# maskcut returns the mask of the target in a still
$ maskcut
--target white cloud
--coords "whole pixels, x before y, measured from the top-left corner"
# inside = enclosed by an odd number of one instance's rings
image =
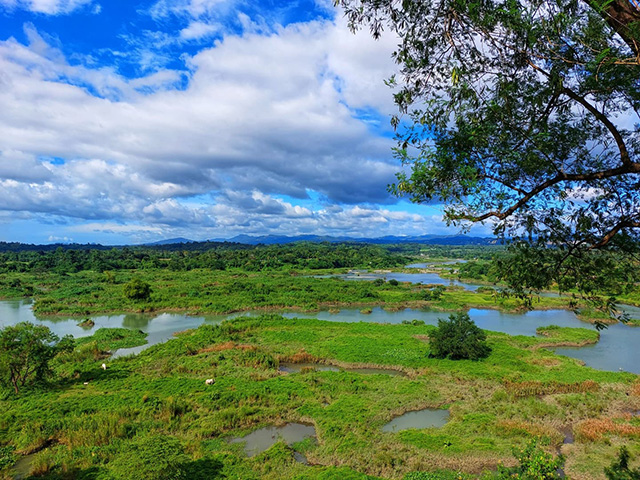
[[[233,10],[237,3],[237,0],[159,0],[150,10],[150,14],[157,19],[163,19],[170,15],[185,16],[196,19],[204,17],[219,16]]]
[[[382,80],[393,71],[392,42],[374,42],[365,34],[352,37],[341,19],[336,23],[326,21],[280,27],[272,34],[246,33],[242,36],[229,36],[189,58],[189,85],[183,89],[176,88],[182,73],[166,70],[132,80],[120,76],[112,69],[72,65],[31,26],[26,27],[31,43],[27,47],[12,39],[0,43],[0,180],[0,210],[8,212],[32,212],[84,220],[80,229],[140,236],[162,234],[200,238],[227,237],[240,233],[343,233],[356,236],[424,232],[425,222],[423,216],[357,204],[390,202],[385,185],[393,180],[397,165],[389,159],[392,140],[378,136],[354,111],[378,108],[385,115],[395,111]],[[217,2],[188,2],[181,6],[196,13],[216,7]],[[308,201],[308,191],[322,201]]]
[[[9,8],[9,9],[18,8],[42,14],[53,15],[67,14],[92,2],[92,0],[0,0],[0,5]],[[98,13],[101,11],[96,9],[100,6],[96,6],[94,9],[94,13]]]
[[[208,37],[220,31],[220,27],[219,25],[207,23],[199,21],[192,22],[185,28],[180,31],[180,38],[184,40],[198,40],[203,38]]]

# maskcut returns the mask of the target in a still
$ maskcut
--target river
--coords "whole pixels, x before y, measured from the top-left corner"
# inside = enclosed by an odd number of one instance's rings
[[[30,302],[22,300],[0,301],[0,327],[17,324],[22,321],[44,324],[59,336],[70,334],[76,337],[88,336],[101,327],[120,327],[140,330],[148,334],[148,344],[144,346],[118,350],[115,357],[139,352],[151,345],[170,339],[175,332],[197,327],[202,324],[215,324],[239,315],[191,316],[176,313],[109,315],[91,317],[95,324],[92,328],[78,327],[78,318],[71,319],[62,317],[35,317]],[[579,348],[568,348],[556,349],[557,353],[582,360],[589,366],[599,369],[614,371],[622,370],[640,374],[640,327],[632,327],[622,324],[614,324],[601,333],[600,341],[595,345]],[[594,328],[579,320],[573,312],[565,310],[536,310],[518,314],[503,313],[496,310],[471,309],[468,314],[480,328],[516,335],[535,336],[536,328],[553,324],[564,327]],[[321,320],[343,322],[367,322],[399,324],[404,320],[417,319],[436,326],[439,318],[446,318],[448,313],[429,310],[406,309],[399,311],[388,311],[376,306],[370,314],[364,314],[356,309],[344,309],[337,313],[322,311],[309,314],[282,312],[285,317],[317,318]]]

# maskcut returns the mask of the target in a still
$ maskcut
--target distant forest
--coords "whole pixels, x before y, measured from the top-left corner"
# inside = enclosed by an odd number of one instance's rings
[[[420,254],[432,257],[467,258],[490,258],[499,247],[462,246],[428,246],[416,244],[388,245],[375,245],[360,243],[319,243],[305,242],[282,245],[252,245],[224,242],[192,242],[190,243],[147,246],[109,247],[98,245],[27,245],[15,243],[0,243],[0,272],[40,272],[73,273],[85,270],[102,272],[112,270],[165,268],[177,271],[186,271],[199,268],[219,270],[238,268],[250,271],[289,268],[297,269],[372,268],[377,269],[403,266]]]

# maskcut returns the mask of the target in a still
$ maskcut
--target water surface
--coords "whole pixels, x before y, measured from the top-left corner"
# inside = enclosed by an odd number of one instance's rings
[[[79,327],[77,323],[83,319],[74,318],[34,316],[29,301],[14,300],[10,301],[0,301],[0,328],[23,321],[29,321],[45,325],[59,336],[70,334],[76,337],[92,335],[99,327],[120,327],[141,330],[148,334],[148,345],[117,351],[114,356],[136,353],[151,345],[171,339],[175,332],[197,327],[203,324],[216,324],[239,314],[227,315],[190,316],[176,313],[111,315],[90,317],[96,324],[90,328]],[[640,328],[615,323],[601,333],[599,342],[595,345],[579,348],[556,348],[557,353],[582,360],[589,366],[603,370],[617,371],[621,370],[640,374]],[[537,327],[552,325],[568,327],[595,328],[589,324],[580,321],[573,312],[565,310],[541,310],[515,314],[500,312],[496,310],[471,309],[468,314],[480,328],[515,335],[535,336]],[[376,306],[370,314],[363,314],[357,309],[344,309],[337,313],[322,311],[310,314],[282,312],[285,317],[315,318],[334,322],[367,322],[397,324],[416,319],[435,326],[440,318],[446,319],[449,313],[430,310],[408,309],[397,311],[388,311]]]
[[[411,429],[440,428],[446,424],[449,418],[449,410],[437,409],[426,409],[422,410],[409,412],[395,418],[390,422],[381,427],[383,432],[396,432]]]
[[[195,328],[203,324],[217,324],[230,317],[226,315],[190,316],[177,313],[104,315],[71,318],[64,316],[36,316],[33,311],[31,302],[27,300],[7,300],[0,302],[0,328],[27,321],[48,326],[57,336],[71,335],[77,338],[91,336],[100,328],[124,328],[142,331],[147,334],[147,344],[142,346],[118,350],[113,357],[121,356],[125,354],[137,353],[150,346],[170,339],[175,332]],[[86,318],[90,318],[95,324],[91,327],[81,327],[77,325]]]
[[[230,440],[230,443],[245,443],[244,452],[250,457],[263,452],[279,441],[283,441],[289,445],[303,440],[307,438],[316,438],[316,432],[314,426],[298,423],[290,423],[282,427],[266,427],[255,431],[244,437],[237,437]]]

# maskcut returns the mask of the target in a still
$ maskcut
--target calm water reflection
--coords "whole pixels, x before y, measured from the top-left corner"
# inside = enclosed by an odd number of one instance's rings
[[[68,335],[79,337],[91,336],[98,328],[123,328],[140,330],[147,334],[148,344],[130,349],[121,349],[114,354],[114,358],[126,354],[137,353],[150,346],[168,340],[175,332],[198,327],[203,323],[217,324],[230,316],[225,315],[189,316],[182,314],[169,313],[155,314],[130,314],[91,316],[95,326],[89,328],[77,326],[84,317],[70,319],[62,316],[35,316],[32,310],[30,300],[10,300],[8,301],[0,301],[0,328],[26,321],[46,325],[59,336]]]
[[[397,417],[382,427],[382,432],[395,432],[412,429],[438,428],[444,426],[450,417],[449,410],[437,409],[425,409],[423,410],[409,412]]]
[[[230,443],[245,443],[244,449],[247,456],[253,456],[263,452],[279,441],[283,441],[289,445],[303,440],[307,438],[316,438],[316,432],[314,426],[297,423],[290,423],[282,427],[266,427],[255,431],[244,437],[231,438]]]
[[[31,310],[31,304],[27,301],[0,301],[0,328],[23,321],[29,321],[46,325],[59,336],[70,334],[76,337],[88,336],[101,327],[119,327],[141,330],[148,334],[148,344],[144,346],[119,350],[114,356],[136,353],[151,345],[165,341],[176,332],[197,327],[202,324],[216,324],[239,314],[229,315],[188,316],[174,313],[111,315],[90,317],[96,324],[91,328],[83,328],[76,325],[81,319],[70,319],[62,317],[36,317]],[[616,324],[601,332],[600,340],[596,345],[575,349],[568,348],[556,349],[557,353],[582,360],[589,366],[600,369],[615,371],[622,370],[640,374],[640,328]],[[520,314],[510,314],[493,310],[471,309],[468,313],[480,328],[516,335],[534,336],[538,327],[550,325],[569,327],[594,328],[580,321],[573,312],[564,310],[531,311]],[[345,309],[336,314],[325,311],[308,314],[286,312],[281,314],[287,317],[316,318],[322,320],[341,322],[367,322],[397,324],[415,319],[421,320],[428,324],[437,325],[438,319],[448,317],[447,312],[407,309],[393,312],[377,307],[369,314],[363,314],[357,309]]]

